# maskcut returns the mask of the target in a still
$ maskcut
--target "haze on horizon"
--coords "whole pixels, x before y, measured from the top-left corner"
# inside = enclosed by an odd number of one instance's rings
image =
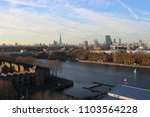
[[[81,43],[86,40],[92,43],[94,39],[98,39],[103,44],[105,37],[108,34],[117,39],[121,38],[123,42],[138,42],[138,40],[143,40],[143,42],[148,43],[150,42],[150,6],[149,8],[150,1],[148,0],[136,1],[138,0],[73,0],[75,1],[67,0],[0,0],[0,44],[4,43],[13,44],[16,42],[23,44],[46,43],[46,44],[53,43],[53,40],[59,40],[59,35],[61,32],[64,43],[75,44]]]

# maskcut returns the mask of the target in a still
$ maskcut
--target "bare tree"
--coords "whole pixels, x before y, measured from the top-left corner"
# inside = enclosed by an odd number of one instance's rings
[[[16,97],[16,92],[11,82],[9,81],[5,81],[7,80],[0,79],[0,99],[15,99]]]

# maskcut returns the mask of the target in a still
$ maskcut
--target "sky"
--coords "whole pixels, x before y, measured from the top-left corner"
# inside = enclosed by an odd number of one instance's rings
[[[63,43],[73,44],[77,44],[81,43],[85,40],[89,41],[89,43],[93,43],[93,39],[97,39],[100,43],[104,43],[105,39],[105,35],[111,35],[112,39],[116,38],[117,42],[120,37],[122,40],[122,42],[127,43],[137,42],[142,39],[146,43],[150,43],[150,0],[0,0],[0,44],[4,43],[9,44],[13,44],[17,42],[20,44],[30,44],[41,43],[52,44],[54,40],[59,41],[59,36],[61,33]]]

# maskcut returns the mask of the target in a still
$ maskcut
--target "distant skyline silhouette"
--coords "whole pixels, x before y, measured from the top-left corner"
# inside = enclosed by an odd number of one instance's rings
[[[116,38],[117,41],[120,37],[122,40],[122,42],[137,42],[142,39],[146,43],[150,43],[150,6],[149,8],[150,1],[148,0],[136,1],[138,0],[77,0],[73,1],[69,0],[1,0],[0,5],[0,44],[4,43],[8,44],[12,44],[17,43],[24,44],[47,43],[45,44],[53,43],[54,40],[57,40],[59,43],[59,35],[61,34],[63,39],[63,43],[74,44],[83,43],[84,40],[86,40],[90,43],[93,43],[93,40],[96,39],[102,44],[105,40],[105,35],[111,35],[112,39]]]

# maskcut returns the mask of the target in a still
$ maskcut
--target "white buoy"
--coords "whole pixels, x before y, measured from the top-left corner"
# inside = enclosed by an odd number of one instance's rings
[[[125,77],[124,81],[124,85],[128,84],[127,83],[127,79]]]

